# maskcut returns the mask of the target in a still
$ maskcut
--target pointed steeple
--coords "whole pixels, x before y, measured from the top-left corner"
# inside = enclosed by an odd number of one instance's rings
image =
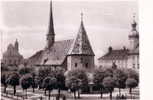
[[[52,9],[52,0],[50,2],[50,9],[49,22],[48,28],[47,39],[47,47],[48,49],[52,47],[55,41],[55,36],[54,29],[53,16],[52,12],[53,14]]]
[[[50,10],[49,23],[48,30],[48,34],[54,34],[52,35],[56,34],[54,32],[54,30],[53,17],[53,16],[52,12],[53,14],[52,9],[52,0],[50,2]]]
[[[19,49],[19,46],[17,38],[14,45],[16,51],[20,50]]]
[[[91,46],[86,32],[83,21],[83,13],[81,13],[81,23],[77,36],[74,41],[72,46],[69,52],[69,55],[78,54],[87,55],[94,56],[94,53]]]

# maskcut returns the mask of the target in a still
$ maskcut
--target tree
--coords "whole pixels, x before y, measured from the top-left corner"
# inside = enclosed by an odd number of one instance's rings
[[[67,80],[67,86],[70,87],[71,90],[74,90],[74,94],[75,94],[77,90],[78,92],[78,98],[80,98],[80,91],[78,90],[82,89],[82,87],[88,86],[88,78],[86,73],[84,69],[77,69],[69,71],[66,77],[67,78],[66,82]],[[77,89],[74,89],[75,88]]]
[[[1,66],[1,72],[8,71],[9,71],[9,67],[5,65],[2,63]]]
[[[56,78],[52,77],[48,77],[50,76],[46,77],[43,81],[43,87],[47,90],[49,91],[49,100],[50,100],[50,96],[51,92],[56,86],[57,81]]]
[[[32,73],[32,81],[31,85],[33,89],[33,94],[35,92],[35,88],[37,88],[38,84],[38,79],[36,78],[36,74],[34,73]]]
[[[61,88],[62,90],[65,86],[65,81],[64,70],[60,68],[57,68],[55,71],[55,76],[57,80],[57,84],[58,92],[58,97],[60,97],[60,94]]]
[[[7,80],[7,83],[12,86],[13,86],[14,92],[14,96],[16,93],[16,86],[19,85],[19,81],[20,77],[18,73],[14,72],[10,74]]]
[[[132,78],[135,79],[139,84],[139,75],[137,71],[136,73],[136,71],[132,69],[128,69],[125,71],[128,77],[128,78]]]
[[[4,93],[6,93],[7,83],[7,81],[6,81],[8,78],[8,73],[7,72],[3,72],[2,74],[1,72],[1,82],[3,86],[4,84]]]
[[[101,97],[102,99],[103,95],[103,84],[102,83],[105,76],[105,70],[101,68],[99,68],[95,70],[93,76],[93,81],[95,84],[95,85],[99,87],[101,92],[100,91]]]
[[[50,76],[54,76],[49,74],[54,74],[53,70],[50,69],[52,68],[42,67],[44,68],[39,68],[38,73],[38,77],[39,81],[38,79],[39,83],[38,81],[39,88],[42,88],[42,84],[44,79],[50,75]]]
[[[121,93],[121,89],[124,89],[126,86],[125,82],[126,84],[127,75],[124,71],[120,69],[117,69],[113,71],[113,79],[114,77],[116,87],[119,89],[119,97]]]
[[[26,74],[22,76],[20,80],[21,88],[22,86],[23,91],[26,90],[26,98],[27,96],[27,90],[32,84],[32,78],[31,74]]]
[[[113,73],[114,69],[110,68],[106,68],[105,71],[105,77],[113,77]]]
[[[110,94],[110,99],[112,99],[112,93],[114,89],[115,85],[115,82],[113,78],[109,76],[107,78],[106,76],[103,80],[103,84],[104,88],[108,90]]]
[[[32,73],[34,69],[31,67],[26,67],[28,66],[24,67],[26,66],[22,67],[19,69],[19,73],[20,75],[24,75],[30,73]]]
[[[132,78],[128,78],[126,81],[126,85],[129,89],[129,93],[131,94],[131,100],[132,98],[132,88],[134,88],[138,86],[138,81],[136,79]]]
[[[76,92],[78,89],[78,87],[79,79],[75,77],[70,77],[66,79],[66,86],[70,88],[69,89],[74,93],[74,97],[76,100]]]

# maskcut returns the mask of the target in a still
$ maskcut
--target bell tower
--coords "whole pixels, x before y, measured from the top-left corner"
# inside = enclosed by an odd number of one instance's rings
[[[131,34],[129,35],[130,45],[130,49],[132,50],[136,49],[139,44],[139,32],[137,30],[137,22],[135,20],[135,14],[133,17],[133,21],[131,25],[132,27]]]
[[[47,44],[46,48],[48,49],[52,47],[55,41],[55,37],[54,28],[53,20],[52,7],[52,1],[50,1],[50,13],[49,20],[48,31],[46,41],[47,39]]]

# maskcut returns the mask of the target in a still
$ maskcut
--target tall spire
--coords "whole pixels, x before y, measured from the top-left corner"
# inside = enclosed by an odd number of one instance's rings
[[[55,41],[55,36],[54,29],[53,16],[52,12],[53,14],[52,9],[52,0],[50,2],[50,9],[49,22],[48,28],[47,39],[47,49],[51,48],[53,45]]]
[[[52,0],[50,2],[50,14],[49,21],[49,25],[48,30],[49,28],[48,33],[49,34],[54,34],[54,27],[53,20],[53,16],[52,12],[53,14],[52,9]]]

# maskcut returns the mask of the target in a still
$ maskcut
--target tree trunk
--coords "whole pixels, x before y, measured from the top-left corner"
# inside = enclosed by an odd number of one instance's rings
[[[44,93],[46,97],[46,88],[44,92]]]
[[[112,92],[110,92],[110,100],[112,100]]]
[[[35,88],[33,86],[33,94],[35,92]]]
[[[101,95],[101,100],[103,97],[103,92],[101,87],[101,93],[100,91]]]
[[[74,97],[76,100],[76,91],[74,91]]]
[[[60,87],[58,90],[58,96],[60,99]]]
[[[130,88],[129,92],[131,95],[131,100],[132,98],[132,88]]]
[[[26,99],[28,97],[27,94],[27,88],[26,91]]]
[[[78,90],[78,98],[80,98],[80,90]]]
[[[49,91],[49,100],[50,100],[50,89]]]
[[[4,86],[4,93],[6,93],[6,90],[7,86]]]
[[[16,86],[15,85],[13,86],[14,90],[14,97],[16,93]]]
[[[132,94],[132,88],[129,88],[129,94]]]
[[[119,96],[121,96],[121,89],[119,87]]]

